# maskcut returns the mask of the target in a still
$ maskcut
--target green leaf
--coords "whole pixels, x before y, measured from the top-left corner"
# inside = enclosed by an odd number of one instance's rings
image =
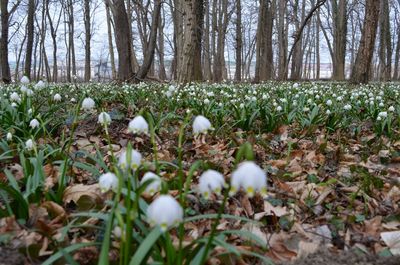
[[[155,227],[147,236],[144,241],[140,244],[139,248],[136,251],[130,262],[130,265],[138,265],[142,263],[142,262],[145,258],[150,250],[158,239],[162,234],[162,232],[159,227]]]
[[[79,249],[82,248],[86,247],[99,245],[99,243],[95,242],[89,242],[85,243],[80,243],[69,246],[60,250],[54,254],[41,264],[44,265],[50,265],[54,263],[59,259],[65,255],[65,253],[70,253]]]

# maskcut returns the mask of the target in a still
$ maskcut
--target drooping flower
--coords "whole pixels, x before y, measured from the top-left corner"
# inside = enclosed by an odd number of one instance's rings
[[[95,107],[95,103],[93,99],[89,97],[85,98],[82,102],[82,109],[86,111],[90,111],[91,110]]]
[[[20,89],[20,90],[22,93],[26,93],[28,89],[25,85],[22,85]]]
[[[333,104],[332,100],[327,100],[326,103],[327,106],[331,106]]]
[[[43,89],[46,85],[44,81],[40,80],[35,86],[35,90],[39,90]]]
[[[147,181],[152,180],[150,184],[146,187],[145,192],[151,195],[152,196],[161,189],[161,178],[157,175],[152,172],[146,172],[140,182],[141,186],[142,185]]]
[[[200,133],[206,134],[208,131],[213,129],[210,121],[205,117],[201,115],[195,117],[193,124],[193,134],[195,135],[202,134]]]
[[[205,199],[208,199],[211,193],[213,192],[219,195],[220,195],[222,189],[226,184],[222,174],[217,171],[213,170],[207,170],[201,176],[200,175],[198,188],[200,193],[204,196]]]
[[[98,123],[100,123],[102,125],[109,125],[111,123],[111,119],[110,115],[106,112],[101,112],[98,117]]]
[[[56,93],[53,98],[54,101],[58,102],[62,100],[62,98],[60,94]]]
[[[99,178],[99,185],[100,189],[103,193],[108,191],[110,190],[117,191],[118,185],[118,179],[114,173],[108,172],[109,173],[102,174]]]
[[[10,95],[10,100],[16,102],[20,102],[21,100],[21,99],[18,93],[14,92]]]
[[[23,76],[20,80],[21,83],[24,84],[29,84],[30,82],[29,78],[27,76]]]
[[[142,158],[142,156],[138,151],[134,150],[132,150],[130,156],[130,161],[127,160],[129,160],[127,151],[123,151],[119,157],[119,160],[118,165],[123,169],[127,169],[129,168],[135,170],[140,166]]]
[[[149,127],[147,121],[140,115],[137,116],[129,122],[128,129],[128,131],[133,133],[140,134],[140,133],[147,134],[149,129]]]
[[[32,119],[30,122],[29,126],[33,129],[38,128],[40,125],[39,121],[36,119]]]
[[[7,141],[12,141],[12,139],[13,137],[11,132],[8,132],[6,136]]]
[[[276,110],[279,112],[282,111],[282,107],[281,106],[277,106]]]
[[[394,112],[395,110],[394,106],[390,106],[388,109],[390,112]]]
[[[161,195],[151,203],[147,209],[147,217],[151,225],[159,225],[162,231],[165,232],[169,228],[177,224],[183,220],[183,210],[179,203],[170,195]]]
[[[352,108],[352,106],[348,104],[347,103],[344,107],[345,110],[351,110]]]
[[[28,139],[25,143],[25,146],[28,151],[30,151],[34,149],[35,145],[34,141],[32,139]]]
[[[234,195],[241,187],[246,192],[249,197],[252,197],[257,191],[264,195],[266,194],[266,180],[267,182],[266,173],[258,165],[251,161],[241,162],[238,167],[232,174],[230,196]]]
[[[387,118],[388,114],[387,112],[380,112],[378,115],[378,117],[385,118]]]

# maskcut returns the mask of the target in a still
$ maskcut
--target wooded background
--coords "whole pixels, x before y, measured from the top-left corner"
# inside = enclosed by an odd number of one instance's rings
[[[365,83],[371,80],[387,81],[400,79],[399,63],[400,57],[400,0],[210,0],[81,0],[1,0],[1,20],[0,61],[2,82],[8,83],[25,75],[34,80],[45,79],[52,82],[92,81],[107,81],[112,80],[137,82],[148,79],[173,80],[183,83],[198,81],[220,82],[226,80],[259,82],[269,80],[290,80],[330,78],[340,81],[347,79],[355,83]],[[330,76],[322,76],[321,71],[325,67]],[[105,38],[101,38],[102,26],[105,30]],[[99,53],[98,47],[103,47]]]

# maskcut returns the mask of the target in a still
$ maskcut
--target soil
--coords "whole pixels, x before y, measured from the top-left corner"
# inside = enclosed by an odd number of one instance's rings
[[[25,259],[23,255],[16,250],[5,247],[0,247],[0,265],[24,265],[25,263]]]
[[[354,250],[346,251],[339,254],[335,254],[328,251],[330,250],[320,250],[315,253],[308,256],[292,262],[288,263],[281,263],[281,265],[285,264],[286,265],[400,265],[400,256],[383,257],[376,255],[369,255],[363,254],[358,251]]]

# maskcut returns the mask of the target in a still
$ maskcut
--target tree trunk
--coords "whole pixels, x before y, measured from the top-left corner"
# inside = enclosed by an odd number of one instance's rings
[[[211,63],[211,59],[210,40],[210,1],[205,1],[205,17],[204,38],[203,58],[204,72],[204,79],[207,80],[211,80],[212,78]]]
[[[108,45],[110,57],[111,68],[112,74],[112,78],[113,80],[117,79],[117,73],[115,63],[114,48],[112,38],[112,29],[110,11],[108,5],[106,5],[106,17],[107,23],[108,41]]]
[[[2,81],[7,84],[11,83],[11,77],[9,64],[8,53],[8,45],[9,23],[8,1],[9,0],[1,0],[0,5],[1,3],[1,28],[0,49],[1,68],[2,72]]]
[[[202,81],[201,53],[201,48],[202,34],[204,14],[204,0],[184,0],[184,9],[185,13],[184,22],[184,34],[183,51],[181,63],[179,66],[178,77],[178,81],[181,83],[186,83],[194,81]]]
[[[165,67],[165,62],[164,58],[165,54],[164,41],[164,37],[165,17],[165,12],[166,11],[162,12],[164,14],[161,18],[160,16],[159,22],[158,43],[158,48],[159,64],[158,77],[162,80],[166,80],[167,78]]]
[[[85,35],[85,65],[84,80],[85,82],[89,82],[91,78],[91,33],[90,12],[90,0],[85,0],[84,3],[84,15]]]
[[[32,55],[33,50],[34,32],[34,25],[35,5],[35,1],[33,0],[29,0],[28,5],[28,12],[26,28],[27,32],[27,42],[26,49],[25,62],[24,73],[27,77],[31,79],[31,75]]]
[[[272,44],[273,22],[273,17],[275,1],[260,0],[259,18],[258,25],[256,40],[256,65],[254,81],[257,82],[269,80],[272,78],[273,56]]]
[[[381,11],[379,24],[380,32],[379,60],[379,69],[380,67],[379,75],[381,81],[386,81],[390,80],[391,76],[391,69],[392,49],[391,44],[392,46],[391,39],[389,9],[389,0],[381,0],[381,5],[380,7]]]
[[[286,68],[287,56],[288,45],[287,36],[287,27],[285,27],[285,17],[287,5],[287,0],[279,0],[278,11],[278,24],[277,28],[278,32],[278,43],[279,47],[278,56],[278,79],[281,80],[286,80],[287,77],[285,69]]]
[[[371,63],[373,56],[377,29],[379,17],[380,9],[380,5],[379,1],[373,0],[366,0],[366,6],[364,22],[360,44],[352,73],[351,80],[352,83],[367,83],[369,79],[371,67]]]
[[[121,81],[132,81],[134,74],[132,66],[132,41],[130,37],[128,18],[125,6],[124,0],[113,0],[115,1],[108,0],[109,6],[113,14],[113,18],[115,25],[115,37],[118,54],[118,79]]]
[[[333,28],[333,56],[332,60],[333,64],[333,70],[332,79],[337,81],[341,81],[345,80],[345,66],[346,48],[347,26],[347,7],[346,0],[332,0],[332,6]]]
[[[241,4],[241,0],[236,0],[236,29],[236,44],[235,51],[236,55],[235,70],[235,81],[237,82],[241,82],[242,78],[242,52],[243,48],[242,39],[242,19]]]
[[[139,81],[145,78],[150,69],[151,66],[154,58],[155,50],[157,42],[157,30],[158,30],[161,11],[161,7],[162,3],[161,0],[155,0],[154,3],[154,7],[151,27],[150,32],[149,42],[147,46],[143,63],[138,72],[136,77]]]

